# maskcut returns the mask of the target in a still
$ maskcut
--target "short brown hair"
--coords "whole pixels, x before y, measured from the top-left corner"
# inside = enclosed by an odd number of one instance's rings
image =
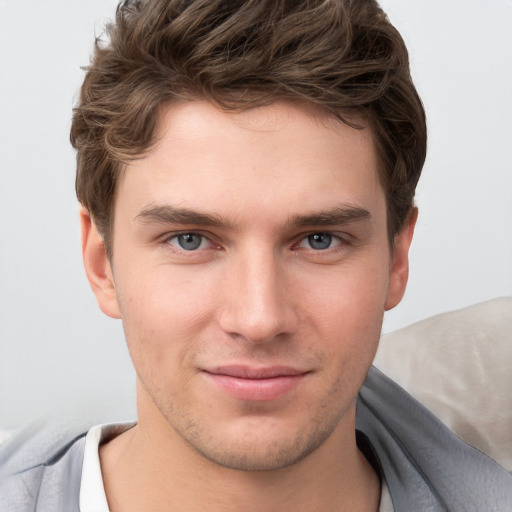
[[[79,102],[74,111],[70,140],[77,151],[76,191],[79,201],[87,208],[104,239],[107,253],[111,257],[112,226],[116,181],[124,164],[146,153],[154,143],[159,107],[172,100],[207,99],[223,109],[237,110],[266,105],[281,99],[299,100],[316,104],[356,128],[351,119],[364,119],[373,130],[380,161],[380,177],[386,193],[390,241],[401,228],[413,204],[415,190],[426,155],[426,127],[424,110],[410,75],[407,49],[400,35],[374,0],[127,0],[118,5],[115,22],[107,26],[107,43],[98,40],[82,86]]]

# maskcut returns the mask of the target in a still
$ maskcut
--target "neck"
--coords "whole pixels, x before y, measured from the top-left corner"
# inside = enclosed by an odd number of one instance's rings
[[[314,510],[331,511],[374,512],[378,509],[380,485],[377,476],[357,448],[355,440],[355,407],[351,407],[329,438],[316,450],[299,462],[288,467],[271,471],[242,471],[223,467],[206,459],[173,431],[162,418],[161,422],[149,421],[139,411],[139,424],[100,448],[100,457],[105,488],[111,511],[168,510],[171,503],[174,512],[197,512],[207,510],[214,512],[228,512],[233,511],[258,512],[272,510],[303,512]]]

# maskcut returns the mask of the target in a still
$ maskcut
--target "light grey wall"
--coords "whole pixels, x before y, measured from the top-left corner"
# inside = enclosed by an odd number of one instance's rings
[[[420,215],[411,257],[411,272],[408,291],[402,304],[386,318],[384,330],[389,331],[432,314],[482,301],[492,297],[512,294],[512,57],[512,0],[383,0],[381,4],[404,37],[411,53],[412,73],[427,111],[429,131],[429,153],[417,194]]]
[[[78,207],[74,192],[75,155],[68,141],[71,111],[83,74],[80,67],[87,64],[96,26],[98,33],[105,17],[113,14],[115,0],[0,0],[0,427],[14,427],[62,406],[79,406],[94,397],[112,407],[112,418],[124,418],[133,411],[134,375],[125,347],[120,323],[103,316],[98,309],[82,270],[78,225]]]
[[[74,195],[74,155],[68,143],[71,110],[83,74],[79,67],[87,62],[95,31],[99,34],[103,19],[112,14],[116,0],[0,0],[0,428],[17,426],[66,404],[85,410],[100,401],[114,419],[124,419],[134,414],[134,375],[124,345],[121,324],[100,314],[82,271],[77,216],[78,208]],[[405,38],[411,52],[413,74],[427,110],[430,130],[429,155],[417,196],[420,218],[412,250],[410,287],[402,304],[385,319],[386,332],[430,315],[503,295],[512,295],[512,61],[512,2],[508,0],[384,0],[382,4]]]

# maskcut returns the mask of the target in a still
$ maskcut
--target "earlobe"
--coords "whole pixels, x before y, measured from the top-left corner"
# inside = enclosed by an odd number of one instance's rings
[[[107,316],[119,319],[121,316],[117,299],[114,280],[111,265],[107,256],[103,240],[96,227],[87,209],[81,207],[80,214],[82,252],[85,271],[91,287],[96,297],[99,307]]]
[[[409,213],[403,227],[400,232],[395,235],[390,271],[388,293],[386,298],[385,309],[387,311],[398,305],[402,299],[406,288],[409,272],[409,250],[412,240],[418,213],[417,207],[413,207]]]

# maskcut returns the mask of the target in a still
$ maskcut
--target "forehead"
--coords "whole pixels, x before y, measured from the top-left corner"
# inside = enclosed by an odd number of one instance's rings
[[[241,216],[252,210],[260,212],[266,209],[268,216],[300,214],[302,210],[318,210],[342,203],[368,207],[383,195],[377,172],[377,160],[371,131],[367,128],[356,130],[314,107],[282,102],[241,112],[224,112],[204,100],[171,104],[162,109],[157,132],[157,142],[149,154],[126,167],[119,183],[116,201],[135,212],[149,205],[170,203],[176,206],[217,212],[223,215]]]

